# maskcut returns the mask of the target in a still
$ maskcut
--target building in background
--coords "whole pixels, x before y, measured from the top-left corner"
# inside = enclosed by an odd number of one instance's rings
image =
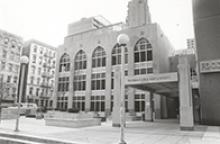
[[[20,63],[20,56],[23,44],[23,40],[21,37],[11,33],[1,30],[0,31],[0,85],[1,99],[10,101],[15,103],[17,91],[18,78]]]
[[[56,61],[56,48],[42,42],[35,40],[30,40],[24,43],[23,54],[28,56],[29,58],[29,63],[26,82],[27,85],[24,96],[26,97],[22,99],[27,102],[34,102],[39,106],[47,107],[48,108],[52,107],[52,98],[54,94],[55,69]]]
[[[172,47],[167,38],[160,28],[158,24],[151,22],[151,18],[147,2],[147,0],[132,0],[128,5],[128,9],[127,24],[115,24],[107,25],[95,17],[84,19],[68,26],[68,34],[65,38],[64,43],[57,51],[57,58],[56,79],[54,107],[58,109],[65,110],[69,108],[78,108],[82,111],[92,111],[108,115],[112,112],[114,104],[120,96],[120,88],[116,85],[120,83],[119,72],[121,65],[121,51],[119,46],[117,43],[117,36],[121,33],[125,33],[129,36],[130,40],[125,51],[125,76],[128,77],[136,75],[143,75],[169,72],[169,56],[171,55]],[[127,88],[125,91],[125,108],[128,113],[132,115],[142,116],[145,112],[150,102],[150,97],[148,92],[132,88]],[[176,115],[169,115],[166,105],[168,101],[172,104],[172,98],[156,95],[154,99],[155,117],[159,118],[176,117]],[[94,26],[94,21],[100,25],[98,26]],[[172,112],[176,113],[175,107]]]
[[[199,68],[200,76],[199,81],[200,79],[200,96],[201,114],[202,124],[215,125],[220,125],[220,114],[218,110],[220,109],[220,86],[219,88],[220,82],[220,0],[193,0],[193,8],[195,35],[197,51]]]

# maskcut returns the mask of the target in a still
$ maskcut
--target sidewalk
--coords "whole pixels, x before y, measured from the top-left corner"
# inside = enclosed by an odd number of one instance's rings
[[[220,144],[220,127],[200,126],[195,126],[195,131],[179,131],[179,125],[176,121],[164,120],[163,121],[149,122],[143,122],[139,121],[133,122],[127,122],[127,126],[125,130],[125,141],[129,144]],[[65,128],[61,127],[45,126],[45,120],[37,120],[34,118],[27,118],[23,117],[20,119],[19,132],[14,132],[15,124],[15,120],[3,120],[0,125],[0,133],[18,134],[35,136],[70,141],[77,143],[94,144],[117,144],[119,139],[120,134],[120,129],[116,127],[111,127],[111,121],[107,121],[100,126],[89,127],[83,128]]]

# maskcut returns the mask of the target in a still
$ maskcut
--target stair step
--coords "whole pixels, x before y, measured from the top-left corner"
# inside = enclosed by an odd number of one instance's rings
[[[42,144],[44,143],[35,142],[24,140],[14,138],[4,137],[0,136],[0,143],[3,144]]]

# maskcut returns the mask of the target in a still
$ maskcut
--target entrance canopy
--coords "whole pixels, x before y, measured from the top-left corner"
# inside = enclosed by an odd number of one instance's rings
[[[126,77],[125,80],[125,85],[131,87],[137,88],[138,89],[150,91],[155,93],[160,94],[165,96],[176,97],[178,96],[178,76],[177,72],[172,72],[174,73],[169,73],[153,74],[141,75]]]

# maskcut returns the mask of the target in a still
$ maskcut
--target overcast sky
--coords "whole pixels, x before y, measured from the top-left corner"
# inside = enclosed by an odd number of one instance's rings
[[[112,23],[116,23],[118,22],[125,21],[127,14],[127,5],[129,0],[0,0],[0,29],[16,34],[23,37],[25,41],[26,40],[33,38],[54,46],[57,46],[63,43],[63,40],[67,33],[67,25],[72,22],[77,21],[84,17],[89,17],[98,15],[102,15]],[[176,49],[186,48],[186,38],[190,38],[194,37],[193,30],[191,0],[148,0],[153,22],[159,23],[162,28],[164,32],[168,37]]]

